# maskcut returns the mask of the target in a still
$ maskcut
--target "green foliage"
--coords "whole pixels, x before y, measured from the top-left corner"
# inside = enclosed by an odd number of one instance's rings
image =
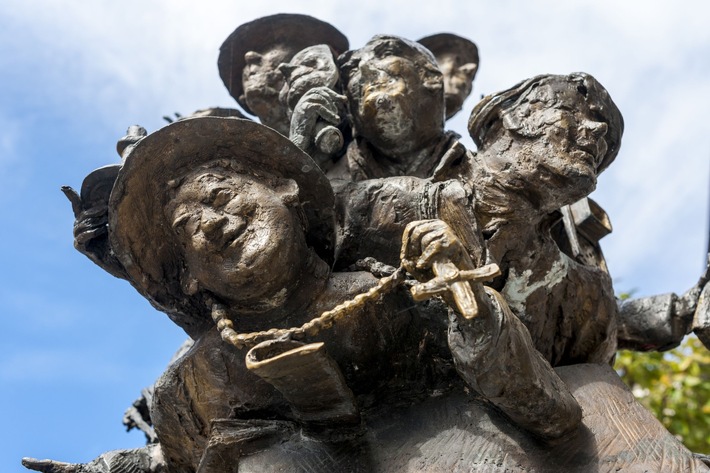
[[[651,352],[645,353],[622,351],[618,353],[615,368],[626,384],[630,387],[636,398],[656,416],[670,432],[677,436],[690,450],[700,453],[710,454],[710,353],[695,336],[688,336],[678,348],[664,353]]]

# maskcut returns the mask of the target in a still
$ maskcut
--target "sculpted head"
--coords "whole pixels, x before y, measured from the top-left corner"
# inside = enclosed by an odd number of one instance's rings
[[[181,284],[188,295],[205,290],[225,301],[233,301],[241,305],[280,306],[293,288],[308,256],[304,232],[307,226],[304,216],[299,211],[298,186],[294,180],[270,176],[264,172],[255,173],[248,169],[237,169],[228,161],[216,161],[207,164],[172,182],[175,187],[166,207],[164,216],[172,230],[170,237],[176,240],[184,258],[184,270],[181,276]]]
[[[444,124],[443,77],[432,54],[419,44],[394,36],[379,35],[374,37],[362,48],[341,56],[343,78],[346,84],[347,94],[356,132],[381,150],[396,149],[402,147],[416,148],[442,134]]]
[[[333,195],[328,181],[313,161],[286,138],[273,130],[250,121],[230,118],[201,117],[176,122],[146,137],[129,155],[114,187],[109,208],[110,238],[117,257],[124,265],[134,286],[157,307],[167,313],[190,334],[210,326],[209,301],[220,301],[237,317],[270,313],[283,307],[299,290],[312,268],[328,268],[333,256]]]
[[[472,91],[474,78],[478,70],[479,62],[479,56],[477,46],[472,42],[460,36],[448,33],[440,33],[423,38],[417,41],[432,52],[443,75],[446,111],[446,118],[449,119],[462,109],[463,104]]]
[[[279,94],[284,84],[284,76],[278,68],[280,64],[289,62],[293,56],[301,50],[312,45],[323,44],[328,45],[337,55],[348,49],[348,42],[344,35],[331,25],[306,15],[294,14],[278,14],[261,18],[239,26],[222,44],[218,61],[220,76],[230,93],[246,111],[257,116],[264,124],[288,135],[289,124],[286,106],[279,101]]]
[[[239,98],[250,112],[256,115],[262,122],[268,126],[276,127],[280,131],[287,121],[285,108],[278,101],[279,93],[284,84],[284,77],[278,69],[279,64],[288,60],[292,52],[280,45],[274,45],[274,47],[263,52],[249,51],[244,56],[245,65],[242,74],[243,93]]]
[[[589,194],[595,188],[597,176],[611,163],[618,153],[623,129],[623,120],[620,112],[602,85],[591,76],[583,73],[576,73],[565,76],[546,75],[527,80],[503,92],[484,98],[475,108],[469,120],[469,132],[479,148],[480,155],[488,168],[505,182],[526,192],[539,200],[541,206],[554,208],[571,203]]]
[[[308,47],[300,51],[287,63],[280,64],[279,68],[285,79],[285,84],[280,93],[280,100],[288,105],[289,109],[293,110],[300,99],[307,92],[316,87],[324,87],[335,89],[338,85],[340,76],[333,52],[329,46],[323,44]]]

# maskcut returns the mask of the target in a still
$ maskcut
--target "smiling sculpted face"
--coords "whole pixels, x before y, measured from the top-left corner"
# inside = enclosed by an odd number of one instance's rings
[[[187,270],[199,287],[227,300],[262,308],[277,307],[283,302],[299,277],[307,249],[303,231],[297,214],[287,206],[287,202],[297,202],[297,187],[294,181],[286,179],[273,179],[267,183],[233,171],[219,169],[196,171],[186,177],[178,188],[167,215],[177,238],[183,249]]]

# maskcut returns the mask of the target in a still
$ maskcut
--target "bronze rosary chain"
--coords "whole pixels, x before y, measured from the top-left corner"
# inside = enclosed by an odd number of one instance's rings
[[[273,328],[265,331],[246,333],[238,333],[234,330],[232,321],[227,317],[225,306],[219,303],[212,303],[212,317],[223,340],[239,349],[252,347],[266,340],[271,340],[287,336],[293,339],[302,339],[308,336],[315,336],[322,330],[330,328],[339,320],[357,311],[367,302],[381,296],[401,283],[405,280],[406,273],[403,268],[399,267],[391,275],[381,278],[378,283],[367,291],[356,296],[352,299],[345,301],[299,327],[295,327],[284,329]]]

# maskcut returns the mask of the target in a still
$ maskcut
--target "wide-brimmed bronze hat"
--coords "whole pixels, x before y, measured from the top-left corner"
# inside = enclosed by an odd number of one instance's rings
[[[475,43],[463,37],[450,33],[439,33],[422,38],[416,41],[431,51],[438,60],[442,56],[449,54],[457,56],[459,64],[479,64],[479,56],[478,49]]]
[[[334,50],[336,56],[348,50],[349,44],[347,39],[340,31],[330,24],[307,15],[297,14],[277,14],[260,18],[240,26],[226,39],[220,48],[218,63],[219,73],[231,96],[235,98],[244,110],[253,114],[243,99],[244,90],[242,80],[242,75],[245,65],[245,54],[250,51],[263,54],[276,47],[282,47],[289,52],[286,62],[299,51],[307,47],[320,44],[326,44]]]
[[[568,75],[556,75],[548,74],[536,76],[521,82],[506,90],[483,98],[474,108],[469,118],[468,125],[469,134],[478,147],[481,148],[488,132],[494,123],[500,120],[502,111],[515,107],[524,100],[528,92],[539,86],[551,86],[555,92],[564,89],[572,89],[578,91],[583,100],[595,102],[595,111],[608,126],[608,130],[605,136],[607,147],[606,153],[597,169],[599,173],[608,167],[618,154],[620,147],[624,126],[623,118],[620,111],[611,98],[607,90],[591,75],[584,73],[573,73]]]
[[[80,192],[81,199],[84,209],[88,209],[97,206],[104,206],[108,204],[111,191],[122,165],[118,164],[111,164],[99,168],[88,174],[83,181]]]
[[[334,197],[329,181],[311,158],[278,132],[250,120],[213,117],[196,117],[175,122],[145,137],[128,154],[116,180],[109,203],[109,236],[113,251],[124,266],[133,285],[156,307],[167,314],[192,336],[199,334],[211,324],[209,310],[203,295],[187,296],[180,283],[184,262],[181,249],[165,213],[173,189],[181,178],[198,169],[212,167],[237,168],[240,173],[293,179],[298,185],[299,201],[307,222],[306,241],[322,259],[331,265],[334,252]]]

